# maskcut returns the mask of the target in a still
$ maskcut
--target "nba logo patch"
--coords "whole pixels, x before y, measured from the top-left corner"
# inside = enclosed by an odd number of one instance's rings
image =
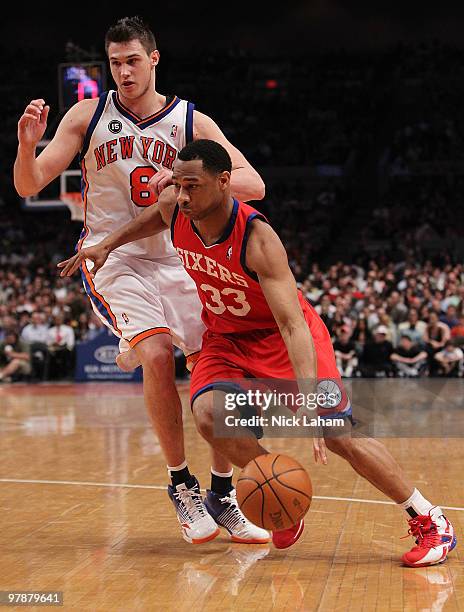
[[[129,319],[126,313],[124,311],[122,314],[122,317],[125,323],[127,324],[129,323]]]
[[[177,134],[178,126],[176,125],[172,125],[172,127],[171,131],[170,136],[174,138]]]
[[[230,247],[228,248],[226,256],[227,260],[230,260],[232,255],[232,246],[228,246]]]

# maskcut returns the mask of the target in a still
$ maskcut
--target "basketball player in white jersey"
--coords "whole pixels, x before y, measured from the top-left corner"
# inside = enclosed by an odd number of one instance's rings
[[[105,46],[117,90],[104,93],[98,100],[86,99],[75,104],[62,119],[52,140],[36,159],[36,145],[45,133],[49,108],[43,99],[35,99],[27,106],[18,124],[18,151],[14,169],[15,187],[22,197],[37,193],[69,167],[72,160],[79,152],[82,174],[82,192],[85,213],[83,230],[77,248],[90,247],[135,217],[155,202],[162,189],[171,182],[172,167],[177,154],[189,141],[206,137],[222,143],[233,159],[232,188],[235,196],[243,201],[263,199],[264,182],[241,153],[227,139],[212,119],[194,110],[193,104],[173,96],[162,95],[155,90],[155,75],[160,56],[152,31],[137,17],[120,19],[106,34]],[[171,244],[168,231],[124,246],[111,253],[103,272],[93,279],[91,272],[92,261],[84,262],[81,269],[84,286],[97,316],[121,338],[119,366],[128,369],[142,363],[145,403],[165,456],[172,483],[168,489],[186,540],[195,544],[211,540],[219,534],[218,524],[226,527],[234,541],[259,543],[269,541],[269,534],[248,522],[238,508],[232,483],[232,466],[221,454],[213,453],[211,484],[208,500],[214,507],[215,521],[208,512],[201,496],[198,481],[188,470],[184,449],[181,402],[175,386],[172,343],[183,349],[187,359],[199,351],[204,328],[201,319],[201,304],[194,284],[188,276]]]

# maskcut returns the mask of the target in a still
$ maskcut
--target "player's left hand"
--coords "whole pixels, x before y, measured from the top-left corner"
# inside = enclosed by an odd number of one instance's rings
[[[106,261],[110,252],[110,250],[104,247],[105,246],[101,243],[94,246],[80,250],[77,254],[72,257],[57,264],[57,268],[61,268],[60,277],[71,276],[79,268],[83,261],[87,259],[92,261],[94,264],[93,268],[89,271],[90,278],[94,278],[96,273],[103,265]]]
[[[167,169],[162,169],[155,173],[149,181],[148,185],[153,191],[158,197],[164,189],[168,186],[173,184],[172,177],[172,171]]]
[[[320,463],[327,466],[327,458],[326,447],[325,443],[324,438],[318,438],[314,437],[313,440],[313,445],[314,459],[316,463]]]

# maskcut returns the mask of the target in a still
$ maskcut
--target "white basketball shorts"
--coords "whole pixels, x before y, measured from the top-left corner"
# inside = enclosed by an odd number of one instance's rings
[[[159,333],[171,333],[173,344],[177,346],[188,356],[199,351],[201,347],[202,337],[205,327],[201,319],[202,306],[194,283],[185,270],[178,256],[174,255],[163,259],[149,260],[112,252],[103,266],[92,279],[89,274],[94,263],[87,259],[81,269],[84,287],[96,314],[121,340],[120,345],[121,352],[134,347],[143,339]]]

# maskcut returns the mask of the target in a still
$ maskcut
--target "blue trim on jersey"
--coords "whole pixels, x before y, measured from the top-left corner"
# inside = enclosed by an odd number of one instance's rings
[[[112,100],[117,110],[127,119],[142,130],[158,122],[166,117],[182,100],[176,96],[166,96],[166,104],[164,110],[162,109],[152,117],[144,119],[140,117],[128,109],[125,108],[119,100],[116,90],[112,95]]]
[[[175,222],[176,222],[179,211],[179,206],[180,205],[176,204],[171,221],[170,232],[171,238],[171,242],[172,242],[174,246],[174,230]]]
[[[115,329],[113,321],[107,309],[104,305],[93,293],[81,267],[81,278],[82,278],[85,290],[88,296],[99,312],[105,319],[108,323],[111,329]]]
[[[109,92],[107,91],[101,94],[98,105],[92,118],[87,129],[80,154],[79,161],[80,159],[80,163],[84,158],[87,152],[90,142],[91,137],[101,116],[103,113]]]
[[[192,102],[188,102],[187,106],[186,119],[185,129],[186,139],[186,145],[193,141],[193,114],[195,106]]]
[[[246,250],[249,236],[251,229],[251,222],[256,218],[268,223],[267,219],[261,214],[256,212],[249,215],[247,219],[245,231],[242,241],[240,256],[240,262],[243,269],[247,275],[257,282],[259,281],[257,274],[253,271],[248,268],[246,264]]]
[[[213,246],[218,245],[226,241],[230,236],[235,226],[237,216],[239,207],[239,202],[233,197],[233,209],[227,225],[221,237],[216,241],[210,245],[205,245],[200,233],[194,224],[192,220],[190,222],[193,232],[198,236],[205,248],[208,248]]]

